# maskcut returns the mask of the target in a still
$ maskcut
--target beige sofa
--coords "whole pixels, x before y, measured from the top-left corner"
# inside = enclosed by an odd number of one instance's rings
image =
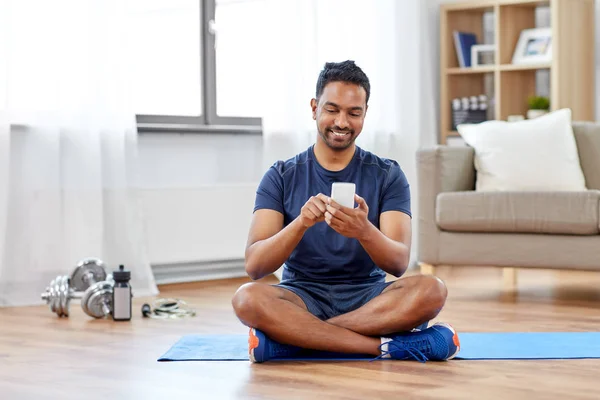
[[[516,278],[515,268],[522,267],[591,270],[600,270],[600,123],[573,122],[573,127],[582,169],[586,180],[587,192],[475,192],[474,148],[469,147],[438,146],[434,148],[420,149],[417,154],[418,200],[419,211],[418,224],[418,260],[423,273],[432,274],[438,265],[465,266],[491,266],[504,267],[505,285],[514,285]]]

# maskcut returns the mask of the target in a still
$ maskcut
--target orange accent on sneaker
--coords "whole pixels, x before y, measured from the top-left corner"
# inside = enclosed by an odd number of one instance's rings
[[[259,346],[259,341],[258,337],[254,334],[254,329],[251,328],[249,334],[248,342],[249,348],[249,353],[251,353],[251,351]]]
[[[459,349],[460,347],[460,341],[457,333],[455,332],[453,336],[453,342]]]

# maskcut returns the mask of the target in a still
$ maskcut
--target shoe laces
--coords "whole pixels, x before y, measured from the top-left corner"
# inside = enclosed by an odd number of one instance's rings
[[[432,350],[430,342],[425,338],[416,338],[405,341],[395,340],[393,339],[379,346],[381,354],[373,360],[380,359],[388,355],[393,356],[394,353],[399,352],[405,352],[418,361],[424,363],[430,359],[425,354],[431,352]],[[386,343],[388,350],[384,351],[381,351],[382,348]]]

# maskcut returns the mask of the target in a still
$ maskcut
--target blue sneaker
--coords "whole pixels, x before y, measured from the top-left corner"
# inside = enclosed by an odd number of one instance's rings
[[[254,328],[250,328],[248,343],[249,347],[249,357],[251,362],[256,363],[260,363],[275,358],[287,358],[299,353],[302,349],[298,347],[279,343],[269,338],[261,331]]]
[[[420,331],[424,330],[428,328],[429,321],[426,322],[418,326],[411,331]]]
[[[376,359],[383,358],[389,358],[401,360],[415,359],[421,362],[425,362],[429,360],[436,361],[448,360],[454,358],[458,353],[460,349],[460,344],[457,332],[448,324],[444,323],[437,323],[422,331],[416,331],[397,334],[388,339],[384,338],[380,347],[381,353]]]

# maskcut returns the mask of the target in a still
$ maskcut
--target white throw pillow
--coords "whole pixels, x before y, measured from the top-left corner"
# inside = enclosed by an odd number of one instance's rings
[[[586,191],[585,180],[580,164],[578,152],[571,124],[571,109],[561,109],[533,119],[515,122],[489,121],[478,124],[464,124],[457,127],[459,133],[466,143],[475,149],[475,168],[477,172],[476,191]]]

